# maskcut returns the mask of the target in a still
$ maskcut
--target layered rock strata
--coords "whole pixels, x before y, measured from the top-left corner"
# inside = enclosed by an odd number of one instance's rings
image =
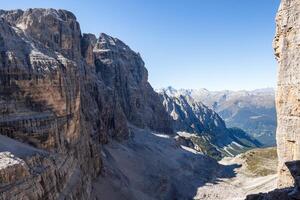
[[[0,147],[1,153],[0,184],[0,199],[89,199],[92,186],[92,181],[100,172],[102,165],[100,155],[101,144],[105,143],[111,138],[122,139],[128,137],[129,131],[127,124],[131,123],[139,127],[171,133],[169,118],[162,105],[157,104],[159,98],[147,81],[147,71],[140,56],[119,40],[102,33],[98,39],[92,34],[81,34],[80,25],[72,13],[64,10],[44,9],[31,9],[24,11],[20,10],[6,11],[0,10],[0,132],[1,136]]]
[[[97,82],[102,82],[100,88],[104,87],[111,98],[109,101],[113,103],[112,110],[116,112],[115,116],[122,115],[131,123],[139,127],[145,128],[147,127],[159,132],[172,133],[172,130],[170,126],[170,119],[164,109],[160,102],[159,96],[154,91],[148,81],[148,72],[140,55],[132,50],[120,40],[102,33],[96,41],[93,35],[84,35],[85,40],[89,41],[90,47],[86,48],[87,51],[83,54],[87,55],[86,60],[91,63],[92,71],[96,78]],[[115,120],[115,124],[117,124],[121,120]],[[93,62],[88,61],[92,58]],[[92,53],[88,51],[92,49]]]
[[[300,133],[299,129],[300,125],[300,90],[300,67],[299,69],[300,58],[299,43],[300,45],[299,35],[300,15],[299,17],[300,7],[299,1],[286,0],[282,0],[276,18],[276,34],[273,45],[275,50],[275,55],[279,65],[278,79],[276,100],[277,116],[277,148],[279,164],[278,168],[279,178],[278,185],[279,189],[266,194],[251,195],[247,197],[247,200],[279,200],[300,199],[299,188],[300,183],[299,179],[300,170],[299,166],[300,154]]]
[[[80,82],[84,77],[81,73],[83,67],[80,49],[81,34],[79,25],[74,15],[68,11],[47,9],[30,9],[26,11],[17,10],[13,11],[0,11],[0,61],[0,76],[1,88],[0,105],[1,109],[0,124],[0,130],[1,134],[30,145],[38,149],[42,149],[45,153],[35,152],[29,155],[21,155],[18,159],[24,160],[15,166],[16,170],[22,166],[24,177],[15,175],[18,179],[5,178],[6,182],[1,182],[1,199],[55,199],[59,198],[78,199],[88,198],[92,180],[100,171],[100,160],[97,144],[90,137],[90,133],[80,127],[85,122],[82,113],[81,95],[83,86]],[[9,149],[14,156],[18,156],[19,152]]]

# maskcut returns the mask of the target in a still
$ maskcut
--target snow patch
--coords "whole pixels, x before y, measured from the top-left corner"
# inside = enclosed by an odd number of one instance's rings
[[[183,149],[194,154],[200,154],[200,153],[193,149],[182,145],[180,145],[182,149]]]
[[[170,136],[169,135],[161,134],[151,133],[154,135],[158,137],[164,138],[168,138],[169,140]]]
[[[233,157],[234,155],[230,152],[228,150],[229,147],[227,145],[225,148],[224,146],[224,151],[228,153],[229,155]]]

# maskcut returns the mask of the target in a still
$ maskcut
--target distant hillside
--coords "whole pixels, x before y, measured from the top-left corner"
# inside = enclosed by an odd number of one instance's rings
[[[274,146],[276,143],[275,139],[276,123],[275,95],[275,91],[271,88],[261,89],[250,91],[231,91],[227,90],[221,91],[210,91],[205,89],[193,90],[182,89],[178,90],[170,87],[167,89],[169,93],[193,97],[197,102],[201,102],[218,113],[223,118],[226,123],[227,127],[237,127],[242,129],[265,145],[266,146]]]
[[[217,113],[200,102],[195,100],[189,95],[184,95],[170,91],[167,89],[158,91],[161,97],[161,99],[166,110],[173,120],[173,128],[178,134],[177,140],[181,145],[188,146],[215,158],[219,159],[224,156],[233,156],[245,151],[254,147],[259,147],[261,144],[257,141],[246,134],[243,130],[236,128],[227,128],[224,121]]]

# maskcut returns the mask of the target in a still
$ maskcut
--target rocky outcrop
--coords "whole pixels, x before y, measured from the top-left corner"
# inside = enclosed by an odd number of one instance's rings
[[[159,102],[159,98],[152,88],[148,81],[148,74],[147,70],[144,66],[144,63],[139,54],[131,50],[128,46],[118,39],[102,33],[95,44],[93,50],[95,61],[95,69],[98,79],[104,83],[105,87],[109,89],[113,97],[112,101],[120,106],[120,112],[122,112],[130,123],[143,128],[147,127],[160,132],[171,133],[170,122],[169,118],[163,107]]]
[[[158,95],[154,91],[148,81],[148,73],[139,54],[130,49],[128,46],[118,39],[102,33],[97,40],[93,34],[83,34],[81,42],[81,49],[83,57],[88,65],[85,69],[86,78],[84,88],[85,93],[82,93],[82,100],[87,106],[82,110],[85,113],[86,121],[90,122],[92,128],[91,132],[101,135],[100,139],[105,143],[109,136],[121,139],[128,137],[128,122],[142,128],[149,128],[158,132],[171,133],[173,131],[170,125],[171,120],[160,103]]]
[[[179,134],[177,139],[179,143],[184,143],[188,142],[190,146],[199,151],[218,159],[224,156],[233,156],[251,148],[260,146],[260,143],[250,137],[244,132],[238,129],[227,129],[224,121],[217,113],[192,97],[188,94],[184,95],[181,93],[169,89],[163,89],[159,91],[162,103],[172,120],[173,129]]]
[[[300,78],[300,70],[299,65],[300,59],[299,52],[300,52],[298,47],[300,43],[299,38],[299,29],[300,21],[299,16],[300,6],[298,1],[282,0],[276,19],[277,24],[276,29],[276,35],[274,41],[275,54],[279,64],[278,84],[276,102],[278,123],[277,132],[277,141],[279,161],[279,186],[282,187],[291,186],[293,182],[289,172],[284,163],[287,161],[296,160],[300,160],[300,134],[299,130],[300,124],[299,82]]]
[[[80,26],[75,17],[72,13],[64,10],[44,9],[31,9],[24,11],[20,10],[6,11],[0,10],[0,135],[5,142],[0,142],[0,152],[7,152],[0,156],[2,165],[0,169],[0,199],[65,199],[89,199],[93,179],[99,174],[101,169],[100,146],[111,138],[121,139],[127,138],[129,134],[128,123],[144,128],[171,133],[170,120],[162,105],[158,104],[159,98],[148,82],[147,71],[140,56],[119,40],[102,33],[98,39],[92,34],[81,34]]]
[[[25,178],[25,177],[29,176],[28,169],[25,162],[24,161],[20,159],[15,157],[14,155],[9,152],[1,152],[0,155],[0,161],[1,159],[0,168],[0,175],[1,179],[0,179],[2,184],[7,184],[12,182],[16,182],[19,179]]]

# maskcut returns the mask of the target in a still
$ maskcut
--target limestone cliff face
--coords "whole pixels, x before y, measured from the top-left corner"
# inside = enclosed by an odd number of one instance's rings
[[[23,160],[23,176],[18,176],[14,179],[9,178],[9,173],[5,173],[7,177],[1,177],[1,194],[1,199],[55,199],[59,198],[78,199],[89,197],[92,178],[100,172],[100,159],[97,144],[90,137],[90,133],[80,125],[86,123],[82,114],[82,106],[81,98],[82,88],[81,81],[85,78],[81,72],[84,67],[81,60],[80,44],[81,34],[79,25],[74,15],[67,11],[48,9],[30,9],[26,11],[17,10],[13,11],[0,11],[0,80],[1,84],[0,93],[0,128],[1,134],[30,145],[43,151],[36,150],[22,155],[22,151],[27,152],[24,148],[16,147],[12,149],[2,148],[17,157]]]
[[[159,96],[154,91],[148,81],[148,72],[140,55],[132,50],[120,40],[102,33],[96,41],[93,35],[83,35],[87,42],[89,40],[90,47],[87,47],[84,53],[88,63],[91,63],[93,74],[95,74],[97,81],[102,83],[111,98],[108,102],[113,102],[113,110],[116,112],[115,117],[124,117],[131,123],[139,127],[143,128],[147,127],[160,132],[171,133],[170,120],[168,116],[160,102]],[[120,119],[114,119],[113,126],[117,126]]]
[[[103,34],[98,39],[92,34],[81,34],[80,27],[74,15],[70,12],[64,10],[44,9],[31,9],[24,11],[20,10],[8,11],[0,10],[0,134],[0,163],[15,163],[0,165],[0,199],[56,199],[90,199],[91,182],[101,171],[100,145],[113,137],[119,139],[127,138],[129,132],[127,124],[131,123],[139,127],[152,129],[158,131],[170,132],[169,119],[162,106],[157,104],[159,97],[153,90],[147,80],[147,71],[140,56],[119,40]]]
[[[277,132],[277,141],[279,161],[279,186],[282,187],[290,186],[293,182],[288,170],[285,165],[284,162],[292,160],[299,160],[300,158],[300,94],[300,69],[299,65],[300,61],[300,52],[299,48],[300,42],[300,33],[299,29],[300,23],[300,18],[299,14],[300,10],[300,5],[298,0],[282,0],[277,16],[276,23],[277,21],[276,34],[274,44],[275,54],[279,64],[278,82],[276,102],[278,123]]]

